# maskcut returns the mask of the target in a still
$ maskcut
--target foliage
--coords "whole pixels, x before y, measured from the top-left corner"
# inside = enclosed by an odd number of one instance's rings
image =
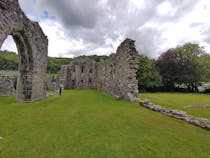
[[[175,88],[176,85],[183,86],[183,85],[192,91],[197,91],[197,88],[200,83],[201,82],[208,77],[207,70],[210,67],[206,65],[210,62],[208,57],[207,59],[206,56],[210,56],[209,55],[205,53],[203,47],[201,47],[197,44],[187,43],[185,45],[178,47],[174,49],[170,49],[162,54],[158,59],[155,64],[159,67],[161,75],[162,75],[163,79],[164,86],[172,88]],[[205,63],[203,62],[205,59]]]
[[[137,77],[140,91],[141,90],[147,90],[147,89],[156,87],[160,86],[162,82],[162,78],[156,66],[155,68],[155,64],[154,60],[148,58],[148,57],[141,55],[139,59],[139,67],[137,73]]]
[[[0,51],[0,70],[18,70],[18,67],[19,59],[17,54],[13,52],[4,51]],[[48,59],[47,72],[52,73],[57,73],[58,69],[59,71],[61,67],[63,65],[69,64],[72,59],[70,58],[60,58],[52,57],[48,57]]]
[[[180,110],[185,111],[192,115],[196,117],[206,118],[210,119],[210,108],[187,108],[185,107],[190,105],[192,106],[196,106],[209,105],[210,101],[210,96],[208,95],[192,93],[141,93],[140,96],[143,99],[147,99],[156,104],[165,107],[172,109]]]
[[[47,78],[51,77],[56,78],[57,78],[57,73],[46,73],[45,76]]]
[[[210,80],[210,56],[209,54],[205,54],[201,56],[202,57],[197,58],[197,62],[199,66],[200,71],[202,79],[204,82],[209,82]]]
[[[48,61],[47,70],[48,73],[57,73],[60,69],[62,65],[66,65],[69,64],[72,59],[70,58],[62,58],[52,57],[48,57]]]
[[[18,65],[19,61],[18,56],[16,53],[12,52],[4,51],[0,51],[0,70],[18,70]],[[47,70],[48,73],[53,74],[57,73],[60,69],[62,65],[66,65],[70,63],[72,60],[71,58],[55,57],[48,57],[48,61]],[[107,59],[107,56],[102,56],[92,55],[90,56],[86,56],[98,62],[101,60],[103,60]]]
[[[103,56],[95,55],[89,55],[91,56],[87,56],[87,57],[96,61],[96,62],[100,62],[101,60],[105,60],[109,57],[104,55]]]
[[[210,144],[210,135],[209,131],[204,130],[186,123],[149,110],[139,106],[137,103],[132,103],[125,101],[116,101],[114,98],[94,90],[73,90],[65,92],[60,96],[54,96],[29,104],[15,104],[15,97],[1,98],[0,103],[0,136],[3,137],[3,141],[0,141],[0,158],[53,158],[51,157],[61,158],[71,157],[76,158],[97,158],[101,157],[116,158],[161,158],[166,157],[175,158],[179,157],[188,158],[209,158],[210,152],[209,148]]]
[[[17,70],[18,68],[18,61],[19,63],[18,59],[19,60],[17,55],[15,53],[6,51],[0,51],[0,69],[3,70]]]

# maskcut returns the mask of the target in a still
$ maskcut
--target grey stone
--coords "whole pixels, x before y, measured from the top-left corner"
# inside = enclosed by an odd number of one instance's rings
[[[56,91],[58,88],[58,84],[57,86],[56,81],[53,76],[49,75],[51,76],[45,78],[45,90],[47,90],[48,92],[48,90],[52,91]]]
[[[151,110],[159,112],[168,116],[171,117],[185,121],[193,125],[198,126],[205,129],[210,130],[210,120],[203,118],[198,118],[188,115],[186,112],[178,110],[173,110],[161,107],[162,106],[152,104],[152,103],[147,100],[145,100],[137,99],[137,100],[139,104],[140,105],[147,108],[151,109]]]
[[[187,116],[186,112],[177,110],[172,110],[172,112],[171,110],[172,114],[180,116]]]
[[[8,96],[13,95],[15,94],[15,90],[16,78],[14,77],[4,76],[0,75],[0,96]]]
[[[207,126],[206,124],[206,129],[210,130],[210,124],[208,124]]]
[[[75,59],[68,65],[64,65],[58,73],[57,84],[63,83],[65,89],[97,89],[109,94],[113,96],[118,96],[123,99],[131,101],[136,101],[136,98],[138,98],[138,81],[136,78],[136,74],[138,66],[139,58],[138,52],[136,51],[134,41],[130,39],[127,39],[121,43],[117,50],[116,54],[111,54],[106,60],[98,62],[95,61],[86,57],[79,57]]]
[[[193,124],[197,126],[201,125],[200,124],[200,121],[194,118],[193,117],[190,121],[189,119],[189,123]]]
[[[210,105],[187,105],[189,106],[185,106],[185,108],[210,108]]]
[[[1,0],[0,3],[0,48],[8,35],[12,35],[13,38],[17,46],[18,51],[20,60],[19,64],[19,68],[17,85],[16,98],[17,102],[29,102],[40,99],[45,97],[44,81],[45,73],[47,65],[48,45],[48,40],[41,28],[37,22],[30,21],[25,15],[18,4],[18,0]]]

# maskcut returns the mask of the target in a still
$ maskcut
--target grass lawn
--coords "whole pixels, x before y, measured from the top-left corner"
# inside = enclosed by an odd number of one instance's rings
[[[184,106],[193,105],[197,106],[204,105],[210,105],[210,95],[200,94],[181,93],[141,93],[140,95],[140,99],[141,98],[147,99],[156,104],[159,105],[173,109],[175,109],[185,111],[192,115],[197,117],[201,117],[210,119],[210,108],[187,108]]]
[[[117,101],[113,98],[103,93],[93,90],[73,90],[65,92],[60,96],[50,97],[34,103],[28,104],[15,104],[15,97],[0,98],[0,136],[3,137],[3,141],[0,141],[0,158],[210,158],[210,132],[205,130],[188,124],[182,121],[174,119],[138,106],[138,104],[125,101]]]

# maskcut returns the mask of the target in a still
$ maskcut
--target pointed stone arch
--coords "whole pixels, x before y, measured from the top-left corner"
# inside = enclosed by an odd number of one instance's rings
[[[45,97],[44,82],[44,78],[47,65],[48,45],[48,40],[41,28],[37,22],[30,21],[25,15],[18,4],[18,0],[1,0],[0,3],[0,48],[8,35],[12,35],[17,47],[19,56],[18,80],[17,85],[17,93],[16,98],[17,102],[30,102]]]

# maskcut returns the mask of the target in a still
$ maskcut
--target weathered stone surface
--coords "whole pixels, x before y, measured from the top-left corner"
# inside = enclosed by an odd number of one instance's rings
[[[189,106],[185,106],[185,108],[210,108],[210,105],[187,105]]]
[[[50,77],[46,77],[45,80],[45,89],[48,90],[54,91],[58,89],[57,84],[56,86],[56,81],[53,76],[48,76]]]
[[[162,106],[156,105],[155,105],[147,100],[145,100],[137,99],[136,101],[142,106],[152,110],[155,111],[156,111],[171,117],[185,121],[191,124],[205,129],[210,130],[210,120],[202,118],[193,117],[193,116],[187,114],[186,112],[177,110],[173,110],[161,107]]]
[[[134,41],[130,39],[125,39],[118,48],[116,54],[109,55],[109,58],[103,61],[97,62],[93,60],[88,58],[80,57],[75,59],[68,65],[64,65],[58,73],[58,84],[62,83],[66,89],[97,89],[107,93],[113,96],[117,96],[118,99],[122,98],[131,101],[135,101],[138,96],[138,82],[136,78],[136,73],[138,66],[138,61],[139,56],[137,50],[136,52]]]
[[[8,35],[12,35],[13,38],[17,46],[18,51],[19,55],[19,68],[17,88],[17,102],[29,102],[45,97],[44,82],[44,77],[46,69],[47,64],[48,44],[48,40],[41,28],[37,22],[33,22],[28,19],[20,8],[19,3],[18,5],[18,0],[1,0],[0,3],[0,48]]]
[[[8,96],[13,95],[15,94],[15,90],[16,78],[13,78],[8,76],[4,76],[0,75],[0,96]]]

